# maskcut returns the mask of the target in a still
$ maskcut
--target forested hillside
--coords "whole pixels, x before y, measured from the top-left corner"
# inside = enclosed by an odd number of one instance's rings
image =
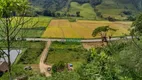
[[[37,7],[39,8],[46,9],[53,11],[59,10],[66,6],[66,5],[69,0],[31,0],[32,4]]]
[[[60,10],[65,7],[70,6],[70,3],[73,2],[78,2],[79,4],[88,3],[89,3],[93,6],[94,6],[101,3],[103,1],[101,0],[31,0],[32,4],[37,7],[39,7],[44,9],[53,10],[51,11]],[[69,3],[69,4],[68,5],[68,3]]]
[[[142,12],[142,0],[31,0],[32,3],[35,8],[36,11],[40,11],[47,10],[53,12],[57,12],[66,13],[64,14],[68,13],[72,15],[76,14],[76,12],[75,11],[80,12],[84,11],[83,10],[79,8],[78,10],[76,7],[77,6],[82,6],[86,4],[86,3],[89,4],[89,7],[90,5],[92,9],[93,7],[93,13],[88,13],[90,14],[85,13],[88,15],[96,13],[97,14],[102,17],[106,17],[110,16],[116,18],[120,18],[132,15],[134,15],[140,12],[141,10]],[[87,6],[86,6],[82,8],[87,8],[90,9],[90,7],[88,8],[88,6]],[[87,17],[85,16],[84,15],[84,14],[80,16]],[[74,7],[75,9],[73,9]],[[71,9],[72,11],[70,11]],[[76,10],[74,11],[72,10]],[[76,5],[77,4],[79,5]]]

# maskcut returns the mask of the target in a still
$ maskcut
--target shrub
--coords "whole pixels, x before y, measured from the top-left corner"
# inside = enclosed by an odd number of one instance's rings
[[[131,21],[135,21],[136,19],[136,18],[132,16],[128,16],[130,17],[127,17],[127,20]]]
[[[76,19],[72,18],[67,19],[70,21],[68,22],[76,22]]]
[[[49,52],[50,50],[51,52],[54,51],[54,48],[50,48]]]
[[[59,61],[59,62],[53,65],[52,68],[53,73],[60,72],[64,70],[65,68],[65,63],[63,61]]]
[[[133,13],[130,11],[123,11],[122,13],[126,15],[131,15]]]

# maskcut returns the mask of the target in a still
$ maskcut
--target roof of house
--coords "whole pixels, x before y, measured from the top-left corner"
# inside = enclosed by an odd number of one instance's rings
[[[0,61],[0,71],[6,72],[7,70],[8,72],[8,63],[4,61]]]
[[[4,61],[0,61],[0,65],[2,65]]]

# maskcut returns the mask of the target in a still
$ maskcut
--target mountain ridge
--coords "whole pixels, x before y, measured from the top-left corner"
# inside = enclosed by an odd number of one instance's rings
[[[39,9],[39,11],[42,10],[40,11],[47,10],[53,12],[61,12],[65,13],[72,12],[69,10],[75,10],[73,9],[69,9],[74,6],[71,6],[71,3],[74,2],[76,2],[78,4],[82,5],[87,3],[91,4],[89,5],[92,6],[93,10],[94,8],[94,12],[96,12],[95,10],[100,13],[104,16],[108,17],[109,16],[115,16],[122,17],[126,15],[128,14],[126,13],[130,13],[127,15],[134,15],[142,11],[142,0],[31,0],[31,4],[32,2],[33,6],[37,8],[36,10],[38,11]],[[109,9],[109,13],[108,11]]]

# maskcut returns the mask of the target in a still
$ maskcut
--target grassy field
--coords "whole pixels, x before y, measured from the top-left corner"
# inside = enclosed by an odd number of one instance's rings
[[[47,27],[48,25],[47,24],[50,22],[51,19],[52,19],[52,17],[39,16],[39,17],[12,17],[11,19],[14,19],[12,20],[12,24],[13,26],[16,25],[17,21],[21,22],[21,23],[25,21],[29,21],[25,23],[23,28],[37,28],[37,27]],[[35,23],[36,25],[34,25]],[[34,26],[33,25],[34,25]]]
[[[26,31],[27,32],[23,35],[26,37],[41,37],[41,36],[46,29],[52,18],[50,17],[35,17],[32,22],[27,23],[28,26],[29,24],[29,27],[22,30],[22,31]],[[31,27],[31,24],[35,24],[35,22],[39,22],[33,27]]]
[[[14,78],[24,75],[28,76],[28,77],[39,74],[39,71],[36,70],[38,70],[38,66],[40,58],[40,56],[44,47],[45,43],[46,42],[32,42],[20,41],[20,42],[18,41],[16,42],[14,42],[11,47],[14,49],[18,49],[22,50],[22,53],[18,55],[18,58],[17,56],[16,60],[12,66],[12,77]],[[7,73],[5,73],[0,79],[1,80],[9,80],[8,77],[9,79],[9,74]],[[4,49],[5,49],[6,45],[5,42],[0,41],[0,47]],[[24,70],[24,66],[25,67],[27,66],[32,66],[32,70]],[[37,69],[33,67],[35,66],[32,64],[37,64]]]
[[[54,64],[59,62],[60,61],[64,61],[66,63],[71,63],[75,66],[73,67],[76,68],[81,64],[87,61],[86,60],[87,57],[86,57],[88,53],[87,54],[87,50],[84,49],[81,43],[79,43],[71,42],[73,43],[69,42],[63,43],[57,42],[53,42],[50,48],[48,57],[47,58],[47,62],[46,60],[47,64]]]
[[[16,64],[38,64],[39,62],[40,56],[44,48],[45,42],[25,42],[23,43],[27,46],[23,47],[25,48],[23,52],[22,50],[23,53],[17,57],[17,59],[15,63]]]
[[[133,22],[122,22],[116,21],[118,22],[101,21],[93,21],[83,20],[79,20],[76,22],[70,22],[67,20],[52,20],[48,27],[42,36],[44,38],[93,38],[92,35],[93,30],[98,27],[101,26],[108,26],[108,25],[112,28],[117,29],[117,31],[115,32],[109,32],[108,36],[109,35],[113,34],[111,35],[115,36],[122,36],[124,34],[129,34],[128,28],[129,29],[132,23]],[[99,37],[98,35],[97,37]]]
[[[22,63],[27,64],[34,64],[39,63],[40,55],[42,52],[44,48],[45,42],[33,42],[19,41],[15,41],[17,42],[13,42],[11,46],[12,49],[17,49],[15,50],[19,49],[17,50],[22,50],[22,52],[17,58],[14,64],[20,64],[18,63],[22,64],[20,63],[24,64]],[[0,42],[0,47],[3,49],[7,48],[6,47],[6,43],[1,41]]]
[[[80,11],[80,15],[85,18],[91,18],[95,19],[96,17],[96,13],[95,13],[93,8],[92,7],[89,3],[82,4],[82,5],[76,2],[71,2],[70,6],[69,13],[72,14],[76,15],[76,12]]]
[[[103,0],[103,1],[100,5],[96,6],[96,9],[100,10],[98,11],[101,12],[104,17],[108,17],[109,16],[113,17],[117,19],[124,19],[128,16],[125,15],[121,16],[120,13],[121,15],[124,10],[125,10],[133,12],[135,15],[136,9],[133,4],[129,3],[124,3],[123,1],[117,0]]]
[[[23,17],[22,19],[19,17],[13,17],[12,27],[13,26],[17,25],[17,22],[20,21],[22,22],[22,20],[25,21],[29,21],[27,22],[23,25],[21,30],[19,34],[18,33],[18,37],[21,37],[22,34],[22,37],[41,37],[41,36],[46,29],[52,18],[50,17],[45,17],[41,16],[39,17]],[[20,25],[19,27],[21,27]]]
[[[13,29],[11,28],[10,32],[13,32],[14,29],[17,24],[19,25],[19,21],[20,23],[24,23],[22,22],[25,21],[29,20],[29,22],[26,22],[22,27],[20,30],[21,31],[17,34],[16,31],[17,33],[16,29],[15,32],[17,35],[16,37],[27,37],[25,38],[29,37],[33,38],[37,37],[41,37],[43,33],[46,29],[52,18],[50,17],[45,17],[42,16],[38,17],[23,17],[22,19],[19,17],[15,17],[11,18],[13,19],[12,23],[12,27],[15,27]],[[0,28],[0,34],[6,34],[2,32]],[[21,26],[22,25],[18,26],[20,29]],[[17,30],[19,30],[18,28]]]
[[[19,54],[14,63],[12,66],[12,77],[15,78],[19,77],[20,76],[25,75],[29,77],[34,75],[38,75],[39,74],[38,63],[39,65],[40,56],[44,48],[45,42],[33,42],[21,41],[17,41],[13,43],[11,47],[14,49],[19,49],[23,51],[21,52],[23,53]],[[9,79],[9,75],[10,74],[6,73],[1,77],[0,76],[0,80],[9,80],[8,77]],[[5,42],[0,41],[0,47],[3,49],[5,49],[6,45]],[[27,66],[31,66],[32,68],[32,70],[25,70],[23,69]],[[37,64],[37,69],[35,65]]]

